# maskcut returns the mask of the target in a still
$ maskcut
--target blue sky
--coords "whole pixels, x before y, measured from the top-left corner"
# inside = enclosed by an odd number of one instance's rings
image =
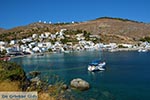
[[[132,20],[140,21],[148,23],[150,22],[150,0],[0,0],[0,27],[8,29],[11,28],[18,26],[26,25],[34,22],[38,22],[40,20],[49,22],[50,20],[52,23],[61,22],[82,21],[84,21],[91,20],[100,17],[108,16],[109,17],[126,18]]]

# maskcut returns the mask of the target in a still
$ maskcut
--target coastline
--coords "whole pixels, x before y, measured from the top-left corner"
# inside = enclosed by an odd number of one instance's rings
[[[44,52],[42,53],[37,53],[26,55],[13,56],[9,57],[12,58],[18,58],[30,56],[37,56],[41,54],[45,54],[43,55],[48,54],[52,54],[54,52]]]
[[[137,51],[144,48],[138,47],[140,48],[121,48],[107,49],[106,48],[95,50],[98,51],[102,51],[115,52],[128,51],[128,52],[132,51],[136,51],[139,52]],[[45,54],[49,54],[58,53],[56,52],[42,52],[44,53],[37,53],[26,55],[13,56],[9,57],[12,58],[10,59],[23,57],[32,56],[41,56],[45,55]],[[146,48],[146,50],[150,51],[150,48]],[[62,52],[60,53],[64,53],[66,52]],[[40,54],[44,54],[43,55],[42,55]],[[74,52],[76,52],[75,50]],[[84,51],[84,50],[83,49],[83,51]],[[86,50],[85,49],[85,51],[86,51]],[[93,51],[94,51],[94,50],[93,49]],[[77,50],[77,52],[78,52],[78,51]]]
[[[138,51],[140,49],[138,48],[117,48],[108,50],[109,52],[113,52],[126,51]]]

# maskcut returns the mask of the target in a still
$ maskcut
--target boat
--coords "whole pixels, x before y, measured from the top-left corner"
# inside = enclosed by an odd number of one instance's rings
[[[139,49],[138,52],[147,52],[149,50],[145,49]]]
[[[106,63],[104,62],[99,61],[101,60],[97,60],[92,62],[88,65],[88,70],[92,72],[95,71],[104,71],[105,69],[105,67]]]
[[[0,57],[0,60],[4,61],[8,61],[12,58],[8,57]]]
[[[35,56],[44,56],[44,53],[40,53]]]
[[[62,51],[65,53],[70,53],[70,51],[66,50],[67,51]]]

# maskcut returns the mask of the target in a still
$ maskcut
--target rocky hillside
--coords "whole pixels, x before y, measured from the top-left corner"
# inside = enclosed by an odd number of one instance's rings
[[[69,30],[85,30],[93,34],[101,35],[101,41],[105,43],[113,42],[120,43],[133,43],[144,37],[149,37],[150,35],[150,24],[148,24],[140,22],[124,19],[119,18],[103,17],[95,20],[91,20],[86,22],[70,23],[49,24],[39,23],[35,23],[25,26],[18,27],[8,30],[2,31],[0,37],[6,38],[6,40],[18,38],[24,38],[30,36],[34,33],[39,33],[39,34],[43,32],[49,32],[53,33],[63,28],[65,28]]]
[[[80,29],[88,31],[92,33],[93,34],[97,34],[102,36],[104,38],[100,38],[104,41],[107,42],[126,42],[130,41],[130,42],[141,39],[142,38],[148,36],[149,38],[150,34],[150,24],[147,24],[139,22],[123,19],[113,18],[100,18],[95,20],[94,20],[77,24],[73,24],[71,25],[65,26],[65,28],[70,29]]]

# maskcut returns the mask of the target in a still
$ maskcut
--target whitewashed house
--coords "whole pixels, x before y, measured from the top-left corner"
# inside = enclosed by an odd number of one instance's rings
[[[80,46],[81,45],[85,45],[86,43],[86,41],[82,40],[83,41],[79,41]]]
[[[41,43],[38,43],[37,46],[41,48],[45,47],[43,48],[49,48],[47,49],[51,48],[52,45],[51,42],[45,42]]]
[[[38,35],[37,34],[33,34],[32,37],[34,39],[38,38]]]
[[[51,48],[52,45],[51,42],[46,42],[45,41],[44,46],[48,48],[48,49]]]
[[[13,47],[10,47],[6,48],[7,53],[16,52],[20,52],[21,50],[19,46],[20,45],[13,45]]]
[[[44,47],[43,46],[43,42],[42,44],[41,42],[36,45],[40,48]]]
[[[91,41],[86,41],[86,44],[92,46],[96,45]]]
[[[49,37],[51,33],[49,32],[45,32],[44,35],[45,33],[45,38],[48,38]]]
[[[6,49],[5,44],[6,46],[6,43],[2,41],[0,41],[0,51],[2,51]]]
[[[22,43],[32,42],[32,40],[33,42],[32,37],[28,37],[30,38],[22,39],[22,41],[21,39]]]
[[[149,45],[149,43],[147,42],[142,42],[140,45],[140,47],[144,47]]]
[[[41,42],[43,43],[39,42],[41,43],[37,43],[37,47],[42,51],[39,52],[44,52],[51,48],[52,45],[51,42]]]
[[[62,37],[64,35],[64,31],[66,31],[66,29],[61,29],[59,33]]]
[[[131,44],[119,44],[122,45],[124,47],[128,48],[132,48],[134,46]]]
[[[146,44],[145,48],[150,48],[150,43],[149,43],[147,44]]]
[[[46,38],[44,34],[42,34],[38,37],[41,39],[42,39]]]
[[[101,45],[98,43],[97,42],[94,46],[95,51],[96,50],[100,50],[101,49]]]
[[[103,48],[108,49],[113,49],[117,48],[117,44],[115,43],[111,43],[103,45]]]
[[[37,47],[35,47],[31,50],[36,53],[37,52],[41,52],[40,48],[36,46]]]
[[[26,48],[24,52],[27,52],[31,54],[34,54],[33,50],[32,52],[30,48]]]
[[[0,46],[0,51],[6,50],[6,47],[2,46]]]
[[[55,34],[51,34],[50,36],[50,40],[51,38],[52,40],[56,38],[56,35]]]
[[[89,45],[85,45],[84,48],[86,50],[90,51],[94,50],[94,47]]]
[[[14,45],[18,42],[15,40],[11,40],[9,44],[12,45]]]
[[[2,46],[6,45],[6,43],[2,41],[0,41],[0,46]]]
[[[20,45],[20,50],[24,52],[26,50],[27,46],[24,45]]]
[[[83,33],[79,34],[77,34],[76,37],[77,40],[80,41],[84,40],[85,38],[83,35]]]

